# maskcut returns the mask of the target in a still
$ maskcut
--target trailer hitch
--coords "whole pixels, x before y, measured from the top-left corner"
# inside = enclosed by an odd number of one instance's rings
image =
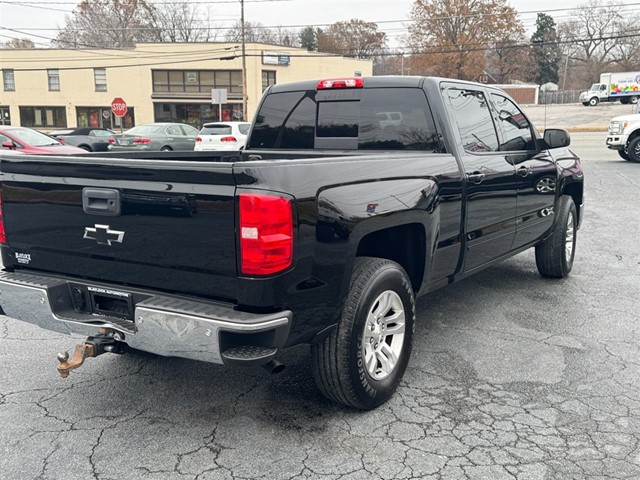
[[[57,358],[58,362],[57,371],[62,378],[67,378],[71,370],[78,368],[83,364],[86,358],[96,357],[105,353],[110,353],[123,354],[126,350],[126,344],[122,343],[123,335],[119,334],[113,335],[105,334],[87,338],[85,342],[76,346],[73,354],[70,359],[68,351],[58,353]],[[118,339],[114,338],[117,335]]]

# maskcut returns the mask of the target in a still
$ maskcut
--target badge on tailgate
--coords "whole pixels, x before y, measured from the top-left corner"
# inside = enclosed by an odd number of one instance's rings
[[[95,224],[94,227],[85,227],[83,239],[95,240],[98,244],[111,246],[113,242],[122,243],[125,232],[123,231],[111,230],[109,225],[103,225]]]

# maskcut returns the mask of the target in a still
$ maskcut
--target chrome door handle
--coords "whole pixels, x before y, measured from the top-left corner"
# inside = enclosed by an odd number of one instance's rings
[[[522,177],[526,177],[531,173],[531,169],[532,168],[523,166],[517,169],[517,174]]]
[[[472,174],[468,174],[467,177],[468,181],[472,183],[477,184],[481,183],[484,179],[486,174],[477,172]]]

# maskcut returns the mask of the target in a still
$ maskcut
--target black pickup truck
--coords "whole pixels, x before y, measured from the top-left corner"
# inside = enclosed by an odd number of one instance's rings
[[[537,266],[542,277],[567,277],[573,265],[577,231],[583,216],[583,174],[579,158],[568,148],[569,136],[564,130],[548,130],[541,136],[513,100],[501,90],[473,83],[430,77],[371,77],[299,82],[272,86],[264,93],[244,151],[209,153],[128,154],[93,156],[1,155],[1,206],[0,239],[4,269],[0,274],[0,305],[5,315],[54,331],[88,335],[71,356],[60,354],[58,370],[64,377],[87,357],[129,348],[226,365],[264,365],[278,371],[277,351],[297,344],[310,344],[314,377],[322,393],[333,400],[362,409],[371,409],[391,398],[409,362],[414,329],[416,296],[456,281],[534,246]]]

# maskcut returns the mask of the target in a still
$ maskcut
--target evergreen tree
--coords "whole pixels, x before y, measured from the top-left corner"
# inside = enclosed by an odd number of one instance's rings
[[[561,49],[558,42],[559,38],[556,29],[556,23],[552,17],[543,13],[538,13],[536,23],[536,30],[530,39],[533,46],[533,53],[536,71],[536,83],[543,84],[549,82],[558,83],[559,77],[558,72],[562,57]]]
[[[307,49],[307,51],[317,51],[318,47],[318,38],[322,33],[322,29],[318,28],[315,28],[311,26],[307,26],[300,31],[298,36],[299,40],[300,46]]]

